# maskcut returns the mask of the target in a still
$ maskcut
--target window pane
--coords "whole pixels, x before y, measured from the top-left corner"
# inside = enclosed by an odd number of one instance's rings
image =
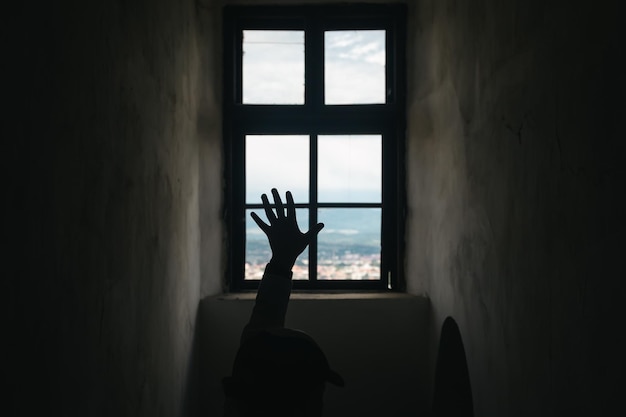
[[[382,171],[382,135],[333,135],[333,136],[318,136],[318,202],[342,202],[381,203]]]
[[[381,223],[381,209],[375,208],[353,209],[334,208],[330,209],[320,209],[318,213],[318,220],[324,223],[325,227],[318,236],[318,280],[373,280],[380,279]]]
[[[304,31],[297,31],[243,30],[243,57],[242,61],[243,71],[243,104],[304,104]]]
[[[308,203],[309,187],[309,136],[282,135],[278,136],[268,135],[247,135],[245,143],[246,147],[246,202],[250,204],[261,203],[261,194],[266,193],[269,199],[273,201],[270,192],[272,188],[276,188],[284,201],[286,191],[292,191],[295,203]]]
[[[254,211],[264,222],[268,223],[265,213],[263,209],[246,210],[246,236],[245,259],[245,280],[261,280],[265,267],[271,257],[271,250],[266,236],[251,217],[250,213]],[[308,279],[308,247],[297,259],[293,269],[293,279]],[[296,214],[299,227],[304,231],[308,230],[308,209],[297,209]]]
[[[325,31],[325,104],[378,104],[386,102],[385,88],[386,90],[385,73],[386,54],[385,47],[385,30],[351,30],[349,31]]]

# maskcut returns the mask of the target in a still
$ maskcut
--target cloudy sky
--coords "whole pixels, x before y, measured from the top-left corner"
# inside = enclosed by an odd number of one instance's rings
[[[243,46],[243,103],[248,104],[304,104],[304,31],[271,31],[245,30]],[[326,31],[324,37],[325,96],[326,104],[372,104],[385,102],[385,30],[352,30],[350,31]]]
[[[300,31],[259,31],[245,30],[244,34],[243,79],[243,103],[248,104],[304,104],[304,33]],[[362,104],[385,103],[385,32],[366,30],[354,31],[330,31],[325,33],[325,104]],[[318,144],[319,201],[364,202],[380,202],[381,184],[381,135],[347,135],[343,136],[320,136]],[[282,194],[288,189],[293,191],[296,202],[306,202],[308,198],[309,136],[293,136],[247,136],[246,143],[247,203],[260,203],[260,194],[276,186]]]
[[[382,139],[380,135],[347,135],[343,136],[318,136],[318,202],[363,202],[376,203],[381,201],[381,156]],[[246,139],[246,199],[248,203],[259,203],[261,193],[268,193],[274,186],[282,193],[288,190],[292,191],[296,202],[304,203],[308,202],[309,146],[309,137],[290,135],[279,136],[269,135],[248,135]]]

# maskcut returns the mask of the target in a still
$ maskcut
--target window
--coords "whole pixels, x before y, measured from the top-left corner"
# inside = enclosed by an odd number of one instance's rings
[[[287,190],[292,191],[296,205],[299,226],[305,231],[318,221],[326,224],[317,239],[298,259],[294,268],[294,289],[399,289],[402,269],[403,194],[404,92],[404,6],[394,5],[250,7],[238,6],[224,8],[224,132],[226,155],[226,210],[229,235],[229,278],[232,291],[256,288],[271,253],[265,236],[250,218],[250,212],[255,210],[263,217],[260,196],[275,186],[283,197]]]

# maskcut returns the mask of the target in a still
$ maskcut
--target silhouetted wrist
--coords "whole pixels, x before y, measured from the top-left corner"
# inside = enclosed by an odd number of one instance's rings
[[[266,267],[265,272],[286,277],[287,278],[291,278],[292,274],[293,263],[283,261],[272,258]]]

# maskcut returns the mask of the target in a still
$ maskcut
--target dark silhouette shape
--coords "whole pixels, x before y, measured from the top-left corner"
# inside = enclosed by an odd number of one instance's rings
[[[339,386],[345,385],[342,377],[331,369],[322,350],[312,338],[302,331],[284,328],[284,323],[291,289],[292,269],[297,258],[324,226],[321,222],[308,232],[302,233],[297,225],[294,201],[290,192],[286,193],[287,202],[284,206],[276,188],[272,190],[276,213],[272,208],[266,195],[261,196],[269,225],[264,222],[253,212],[252,217],[268,238],[273,253],[260,284],[251,318],[242,333],[240,346],[234,362],[232,376],[224,378],[223,386],[226,397],[226,416],[322,416],[323,396],[326,381]]]
[[[454,319],[447,317],[444,321],[441,332],[436,369],[433,405],[434,417],[473,417],[473,402],[469,375],[463,343],[459,329]]]

